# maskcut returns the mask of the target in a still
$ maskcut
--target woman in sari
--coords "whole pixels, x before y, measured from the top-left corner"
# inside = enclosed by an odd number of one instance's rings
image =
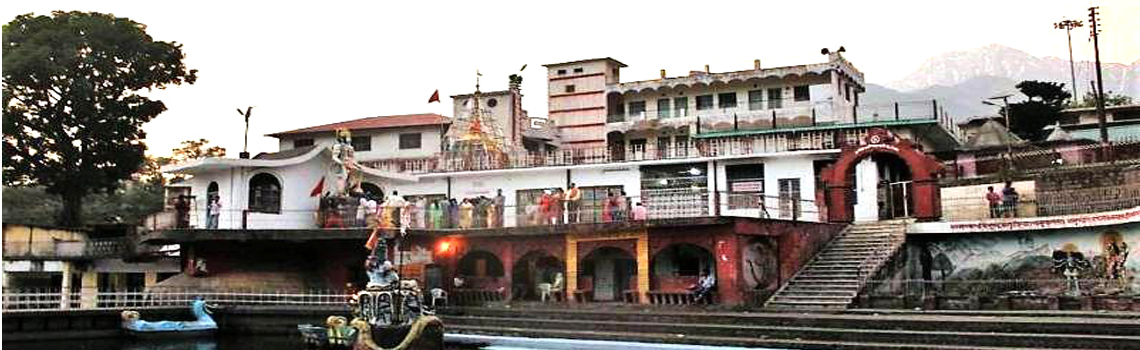
[[[468,229],[472,228],[473,221],[474,207],[469,199],[464,199],[463,203],[459,207],[459,228],[464,229]]]

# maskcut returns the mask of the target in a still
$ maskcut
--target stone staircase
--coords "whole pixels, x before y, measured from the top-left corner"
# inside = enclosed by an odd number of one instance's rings
[[[905,240],[905,232],[908,221],[899,220],[851,224],[767,301],[765,308],[772,310],[813,310],[846,309],[856,297],[863,284],[902,247]]]

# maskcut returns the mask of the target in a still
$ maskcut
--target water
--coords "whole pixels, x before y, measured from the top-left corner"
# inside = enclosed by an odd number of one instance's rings
[[[46,340],[31,342],[5,342],[2,346],[7,350],[54,350],[58,349],[77,350],[260,350],[264,349],[277,350],[300,350],[305,349],[299,336],[222,336],[215,338],[150,340],[115,338],[72,340]],[[564,350],[568,349],[583,350],[596,349],[619,350],[647,350],[652,349],[675,350],[734,350],[746,348],[643,343],[633,342],[577,340],[562,339],[508,337],[448,334],[446,338],[449,344],[447,350]],[[462,345],[464,344],[483,344],[481,345]]]

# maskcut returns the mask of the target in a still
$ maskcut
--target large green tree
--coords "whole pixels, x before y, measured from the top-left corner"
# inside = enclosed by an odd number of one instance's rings
[[[1026,101],[1010,104],[1010,130],[1025,140],[1037,141],[1045,138],[1047,134],[1044,128],[1057,122],[1062,117],[1060,112],[1066,105],[1067,101],[1071,96],[1070,92],[1065,91],[1063,83],[1032,81],[1022,81],[1016,85],[1020,92],[1029,98]]]
[[[50,194],[60,196],[63,206],[56,224],[71,226],[80,225],[82,201],[88,194],[111,192],[144,163],[144,133],[141,127],[166,109],[164,103],[140,95],[140,91],[196,81],[196,71],[187,68],[182,61],[184,57],[180,44],[153,40],[147,33],[144,24],[108,14],[58,11],[49,16],[21,15],[3,26],[3,180],[5,185],[40,185]]]

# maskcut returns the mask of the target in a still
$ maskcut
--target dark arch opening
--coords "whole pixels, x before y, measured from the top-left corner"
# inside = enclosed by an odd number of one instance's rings
[[[280,213],[281,209],[281,194],[282,188],[278,179],[273,175],[266,173],[259,173],[251,178],[249,184],[249,201],[248,205],[251,212],[272,213]]]
[[[539,285],[545,283],[554,283],[559,273],[563,274],[562,287],[565,287],[565,280],[564,263],[559,259],[540,250],[536,250],[526,254],[515,263],[512,269],[512,299],[519,300],[540,300]]]
[[[503,265],[500,259],[492,253],[485,251],[473,251],[466,254],[459,262],[459,274],[466,277],[500,277],[504,276],[504,272]]]

